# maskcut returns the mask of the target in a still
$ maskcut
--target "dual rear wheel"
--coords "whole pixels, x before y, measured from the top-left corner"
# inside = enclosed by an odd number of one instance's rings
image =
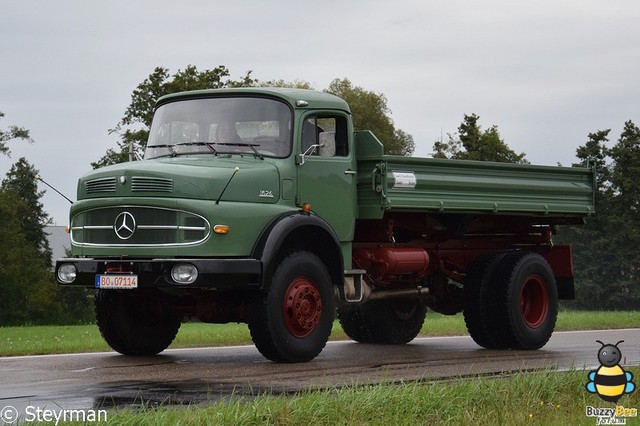
[[[478,345],[491,349],[539,349],[547,343],[555,326],[557,315],[557,289],[554,275],[547,261],[539,254],[530,252],[514,251],[481,256],[472,267],[464,286],[464,316],[468,331]]]

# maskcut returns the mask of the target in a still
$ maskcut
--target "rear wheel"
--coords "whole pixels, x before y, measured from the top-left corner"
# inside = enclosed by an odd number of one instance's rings
[[[465,295],[464,316],[468,331],[476,343],[488,349],[538,349],[546,344],[554,329],[557,316],[557,289],[553,272],[545,259],[537,253],[514,251],[485,255],[480,257],[470,271],[464,287]]]
[[[405,344],[414,339],[419,334],[426,316],[427,308],[423,301],[407,299],[389,299],[385,300],[373,300],[360,305],[343,305],[338,308],[338,315],[340,323],[344,331],[351,339],[363,343],[394,344]]]
[[[505,324],[506,330],[505,336],[511,348],[518,349],[538,349],[545,345],[553,333],[557,317],[557,289],[554,274],[547,261],[540,254],[527,252],[517,252],[509,254],[500,264],[496,276],[495,296],[498,301],[497,320]]]
[[[495,302],[493,292],[495,273],[497,266],[506,255],[506,253],[490,253],[481,256],[475,261],[468,274],[463,288],[464,300],[463,316],[469,334],[478,345],[490,349],[506,348],[509,344],[505,336],[504,325],[498,320],[495,310]]]
[[[175,337],[181,325],[181,318],[164,310],[157,297],[149,293],[141,294],[130,291],[114,290],[102,290],[98,289],[95,296],[95,308],[97,324],[102,336],[112,349],[124,355],[154,355],[161,352],[169,346]]]
[[[269,289],[255,305],[248,325],[254,343],[263,356],[275,362],[306,362],[316,357],[325,346],[331,331],[334,313],[334,293],[329,274],[325,265],[316,255],[305,251],[299,251],[291,254],[282,261],[275,270]]]

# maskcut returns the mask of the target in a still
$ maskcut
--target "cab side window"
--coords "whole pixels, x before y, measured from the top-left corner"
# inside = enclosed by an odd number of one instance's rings
[[[302,140],[302,154],[306,153],[312,155],[326,157],[338,156],[343,157],[348,155],[348,143],[347,122],[346,118],[342,116],[324,115],[316,115],[307,118],[303,123]]]

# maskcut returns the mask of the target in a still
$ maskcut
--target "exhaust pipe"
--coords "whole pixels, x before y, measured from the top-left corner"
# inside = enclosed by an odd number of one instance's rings
[[[397,298],[420,298],[429,294],[429,289],[421,286],[411,289],[404,289],[388,290],[374,291],[369,284],[364,281],[360,273],[355,275],[345,276],[343,286],[343,300],[349,303],[363,303],[369,300],[379,300]]]

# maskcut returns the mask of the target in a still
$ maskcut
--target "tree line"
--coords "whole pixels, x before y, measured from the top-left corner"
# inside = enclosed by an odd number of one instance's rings
[[[64,289],[56,285],[51,268],[52,254],[44,227],[52,223],[40,200],[45,191],[38,191],[37,182],[38,172],[25,158],[21,158],[13,164],[0,185],[0,257],[2,265],[0,269],[0,326],[13,325],[62,323],[66,324],[91,322],[93,317],[92,293],[82,288]],[[11,155],[8,142],[18,140],[33,142],[27,129],[11,126],[6,131],[0,130],[0,152],[6,155]],[[0,118],[5,115],[0,112]]]
[[[576,150],[577,166],[594,165],[597,171],[596,213],[584,226],[561,227],[557,230],[556,241],[573,243],[577,299],[567,305],[577,309],[640,309],[640,293],[637,276],[640,272],[640,254],[636,248],[640,240],[640,129],[631,121],[627,121],[616,144],[608,148],[610,130],[600,130],[588,134],[587,142]],[[44,192],[37,188],[38,172],[25,158],[20,158],[7,173],[0,186],[0,257],[4,266],[0,270],[0,325],[93,322],[93,292],[80,288],[62,288],[56,284],[51,268],[51,251],[44,229],[51,221],[40,200]],[[223,66],[201,71],[193,65],[171,75],[167,68],[158,67],[136,87],[122,118],[109,132],[118,136],[117,144],[91,165],[96,168],[127,161],[143,154],[151,123],[155,101],[162,95],[179,91],[231,87],[264,86],[313,88],[307,81],[286,82],[282,80],[260,81],[252,77],[251,70],[238,79],[231,79],[229,70]],[[385,145],[385,153],[410,156],[416,147],[411,134],[395,127],[385,96],[354,85],[347,78],[333,80],[325,91],[346,99],[352,111],[355,129],[372,130]],[[497,125],[483,130],[478,114],[465,115],[456,132],[433,144],[432,156],[438,158],[506,162],[528,164],[526,154],[513,151],[501,137]],[[0,132],[0,155],[10,155],[9,141],[33,142],[27,129],[13,125]]]

